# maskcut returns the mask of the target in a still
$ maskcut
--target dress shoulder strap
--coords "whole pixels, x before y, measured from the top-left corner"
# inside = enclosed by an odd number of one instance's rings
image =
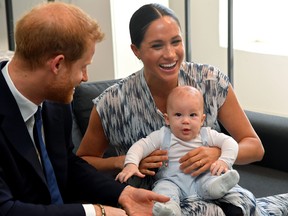
[[[167,127],[165,127],[164,130],[164,134],[163,141],[161,145],[161,149],[164,150],[168,150],[170,146],[171,138],[171,132],[169,128]]]
[[[164,127],[164,135],[162,143],[160,148],[163,150],[169,150],[171,142],[171,132],[169,128],[168,127]],[[168,167],[169,161],[168,159],[167,161],[163,161],[163,167]]]
[[[201,139],[203,144],[203,146],[208,146],[208,132],[206,127],[202,127],[200,130]]]

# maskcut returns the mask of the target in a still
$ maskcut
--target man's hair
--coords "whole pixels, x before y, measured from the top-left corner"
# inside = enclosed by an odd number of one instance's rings
[[[17,23],[15,33],[15,38],[16,48],[15,55],[23,59],[30,64],[31,67],[38,67],[44,64],[48,59],[60,54],[64,54],[66,63],[71,63],[81,58],[83,54],[91,42],[101,42],[104,36],[97,22],[79,8],[70,4],[58,2],[50,2],[41,4],[35,7],[20,19]]]

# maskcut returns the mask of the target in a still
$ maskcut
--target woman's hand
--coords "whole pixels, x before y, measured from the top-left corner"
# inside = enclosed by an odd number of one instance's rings
[[[220,157],[221,151],[219,148],[215,147],[206,147],[202,146],[190,151],[182,157],[181,157],[179,161],[181,165],[180,164],[180,168],[184,173],[189,174],[193,176],[197,176],[203,172],[210,169],[211,165]]]
[[[141,161],[139,165],[139,170],[142,174],[147,175],[153,176],[155,175],[155,171],[152,170],[155,169],[162,167],[163,161],[169,160],[168,159],[168,154],[167,150],[157,150],[153,152],[150,155],[143,159]]]

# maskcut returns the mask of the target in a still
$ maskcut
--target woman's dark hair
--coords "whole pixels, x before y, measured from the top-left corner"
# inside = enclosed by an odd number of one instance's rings
[[[129,26],[131,42],[133,44],[138,48],[140,48],[140,45],[143,40],[145,34],[150,24],[157,19],[164,16],[169,16],[175,20],[179,26],[180,28],[180,23],[177,17],[174,12],[170,9],[162,5],[154,3],[150,4],[147,4],[139,8],[132,16],[130,20]]]

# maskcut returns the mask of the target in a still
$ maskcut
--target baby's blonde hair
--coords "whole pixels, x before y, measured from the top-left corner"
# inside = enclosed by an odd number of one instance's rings
[[[173,102],[174,99],[180,97],[178,98],[182,98],[184,94],[186,96],[188,95],[192,97],[198,97],[200,101],[203,106],[203,110],[204,108],[204,101],[202,93],[196,88],[195,87],[184,85],[186,86],[178,86],[171,91],[167,99],[167,112],[169,108],[169,107]]]

